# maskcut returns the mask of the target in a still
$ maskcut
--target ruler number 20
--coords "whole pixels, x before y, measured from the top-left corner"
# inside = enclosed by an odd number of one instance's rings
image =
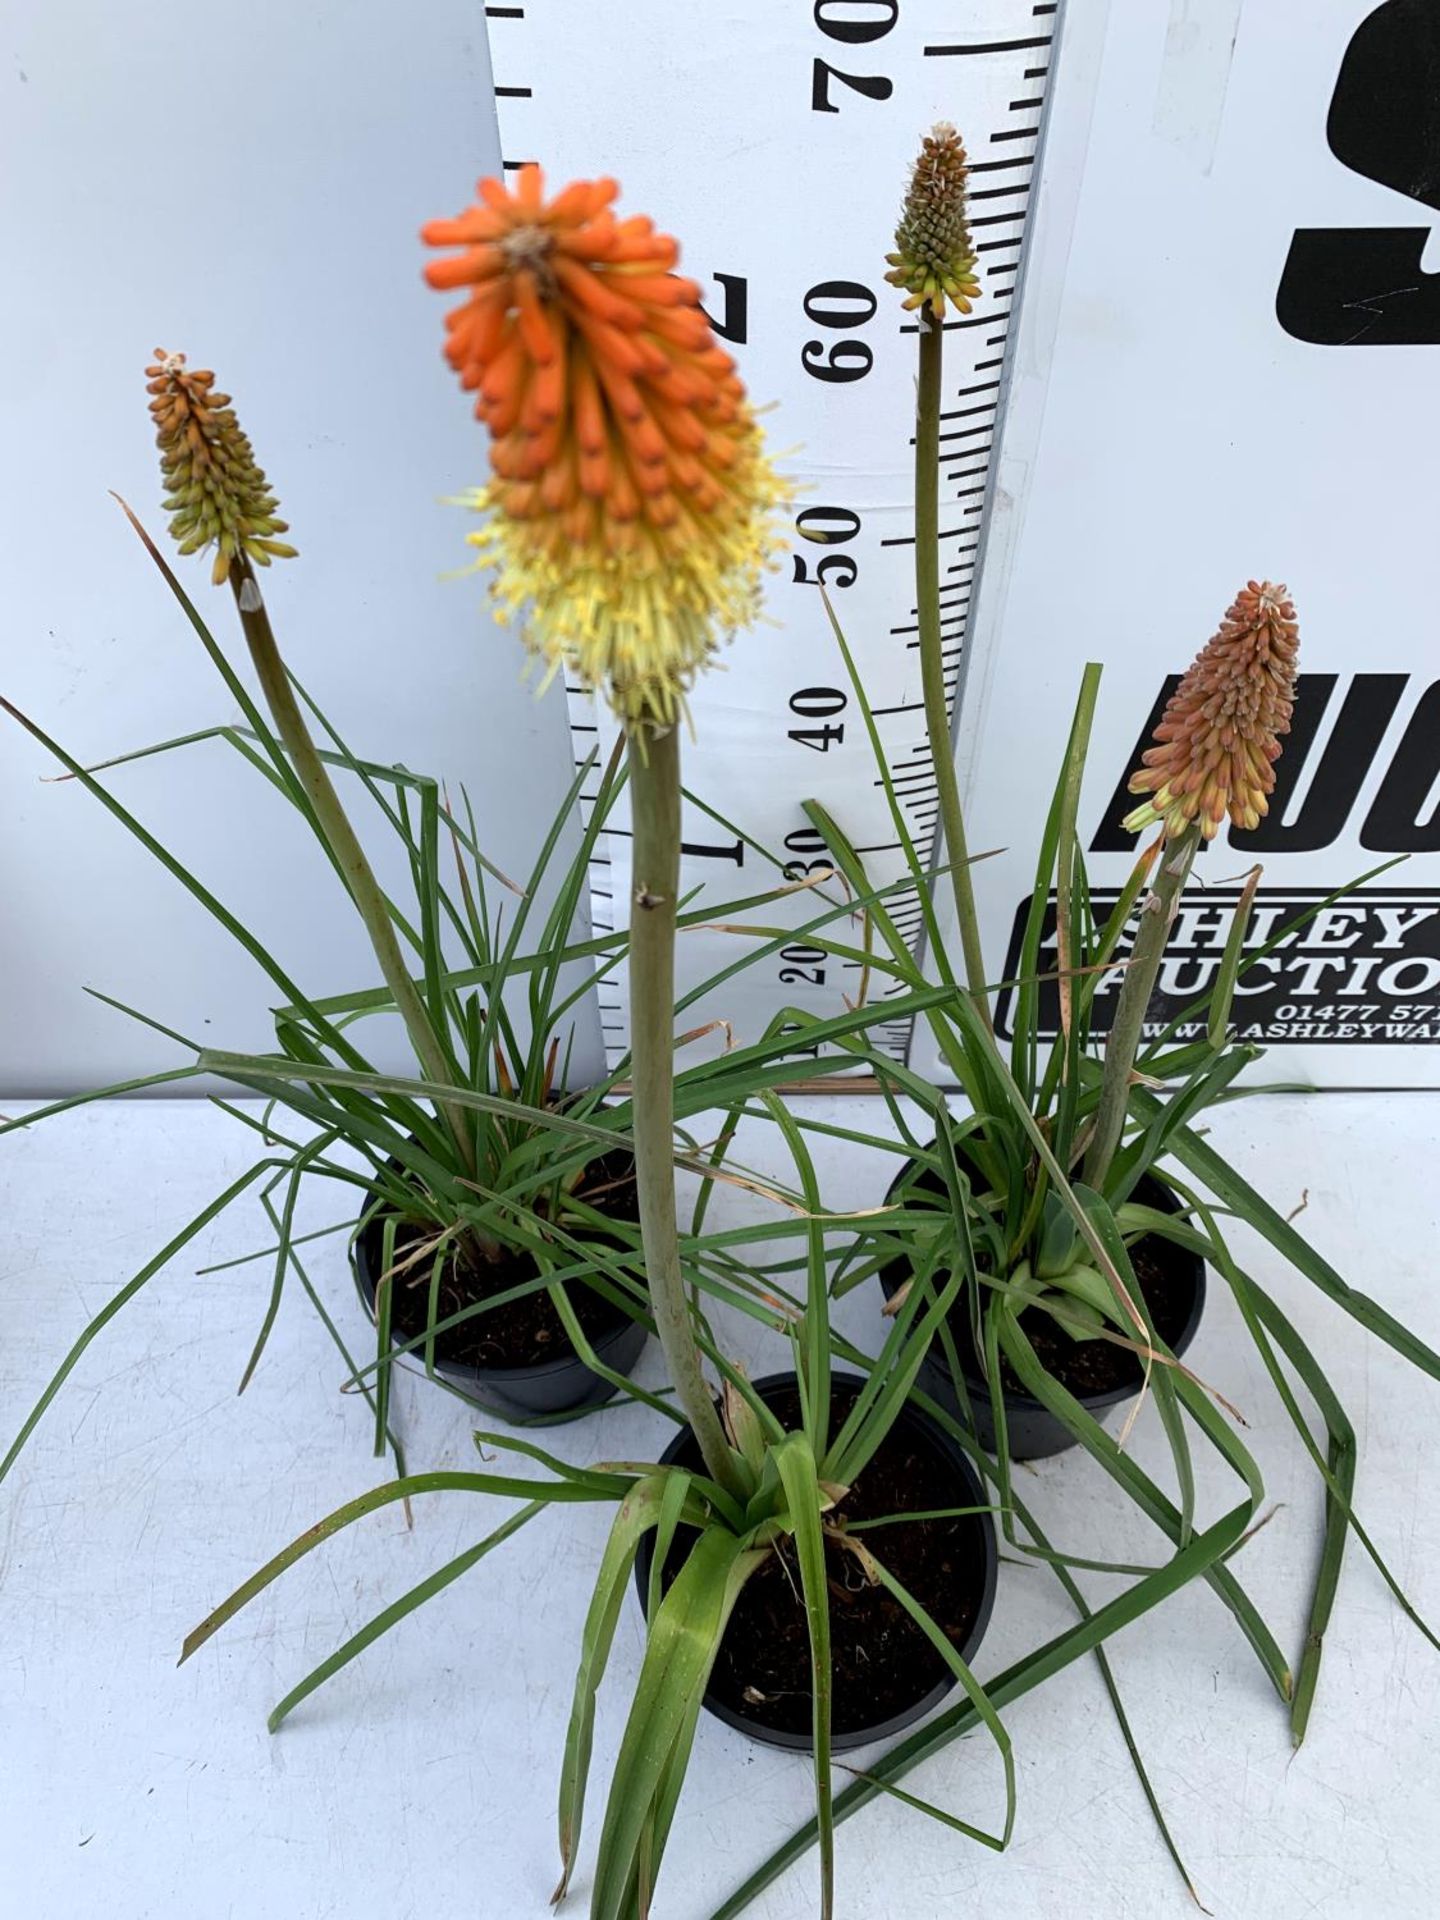
[[[814,19],[821,32],[832,40],[851,45],[862,45],[884,38],[898,22],[899,0],[814,0]],[[857,93],[875,100],[887,100],[893,92],[893,82],[885,76],[856,76],[839,71],[818,55],[813,62],[811,107],[816,112],[837,113],[840,106],[830,98],[830,83],[835,80]]]

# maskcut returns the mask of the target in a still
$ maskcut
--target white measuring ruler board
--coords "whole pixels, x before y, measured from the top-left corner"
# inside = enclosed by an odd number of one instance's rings
[[[739,637],[694,690],[685,782],[740,831],[686,808],[682,890],[704,887],[700,905],[759,891],[776,877],[742,836],[778,851],[801,877],[823,854],[801,804],[815,797],[843,824],[878,885],[904,872],[874,761],[814,579],[822,572],[879,724],[913,836],[929,855],[937,808],[924,731],[913,574],[913,430],[916,324],[882,276],[911,162],[932,123],[949,119],[960,129],[972,161],[971,208],[983,293],[971,317],[947,321],[941,457],[941,599],[950,689],[961,672],[1033,172],[1060,8],[1027,0],[747,0],[681,5],[672,0],[525,0],[485,7],[505,167],[540,161],[552,186],[611,173],[622,183],[621,212],[644,212],[681,241],[682,258],[764,417],[771,446],[796,484],[799,531],[828,535],[824,546],[800,536],[767,590],[766,621]],[[857,990],[856,973],[800,939],[693,1006],[684,1025],[724,1021],[737,1042],[754,1038],[785,1004],[834,1015]],[[626,820],[618,814],[592,872],[592,915],[598,931],[624,924],[630,885]],[[682,992],[739,956],[736,935],[696,930],[682,936],[676,963]],[[569,693],[577,760],[614,739],[608,719],[583,692]],[[602,1026],[612,1061],[627,1045],[625,976],[619,972],[601,987]],[[766,914],[796,924],[817,911],[805,893]],[[899,1019],[879,1029],[885,1048],[903,1055],[909,1027]],[[895,915],[911,937],[919,933],[919,904],[902,900]]]

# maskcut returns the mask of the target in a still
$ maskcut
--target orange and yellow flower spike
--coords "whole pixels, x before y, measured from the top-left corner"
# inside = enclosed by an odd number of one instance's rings
[[[491,436],[491,481],[466,499],[487,521],[469,540],[496,574],[493,591],[504,614],[523,614],[526,642],[556,671],[566,660],[606,695],[625,724],[673,725],[690,683],[724,637],[755,619],[764,572],[779,549],[772,514],[789,492],[773,473],[734,362],[716,343],[696,283],[675,273],[678,246],[643,217],[617,218],[614,180],[577,182],[547,201],[540,168],[527,165],[512,190],[499,180],[481,180],[478,201],[454,219],[431,221],[421,232],[426,244],[460,250],[425,268],[431,286],[466,295],[447,315],[446,354]]]

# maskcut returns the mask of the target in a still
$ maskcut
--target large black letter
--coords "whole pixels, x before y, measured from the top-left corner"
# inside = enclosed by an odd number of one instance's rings
[[[1388,0],[1357,27],[1344,56],[1327,124],[1330,149],[1346,167],[1432,209],[1440,210],[1440,11],[1432,0]],[[1440,343],[1440,276],[1423,273],[1420,264],[1428,227],[1297,229],[1283,273],[1276,304],[1278,322],[1294,338],[1321,345],[1411,345]]]

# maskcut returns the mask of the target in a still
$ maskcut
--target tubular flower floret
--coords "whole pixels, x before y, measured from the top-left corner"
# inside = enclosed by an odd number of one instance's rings
[[[966,315],[980,292],[974,248],[966,216],[967,156],[955,126],[941,121],[925,137],[914,165],[895,236],[896,251],[886,256],[891,268],[884,278],[908,293],[903,305],[909,310],[928,306],[936,321],[944,318],[947,302]]]
[[[626,723],[672,724],[696,673],[727,635],[756,618],[764,575],[779,549],[773,514],[789,493],[772,469],[734,362],[716,343],[695,282],[675,274],[678,246],[643,217],[616,218],[614,180],[575,183],[547,202],[539,167],[526,166],[512,192],[499,180],[480,181],[478,202],[454,219],[432,221],[422,231],[426,244],[463,250],[427,266],[426,279],[439,290],[466,289],[466,299],[447,314],[446,354],[491,436],[492,478],[465,501],[487,518],[468,539],[495,574],[493,592],[503,616],[522,614],[526,641],[555,671],[567,661],[606,696]]]
[[[226,580],[233,560],[242,552],[259,565],[268,565],[273,557],[296,557],[296,548],[274,537],[289,530],[287,522],[278,517],[278,502],[233,411],[229,394],[215,391],[213,371],[187,369],[185,356],[155,349],[153,363],[146,368],[150,411],[155,422],[172,535],[185,555],[213,545],[217,548],[211,576],[217,585]]]
[[[1238,829],[1253,830],[1267,811],[1282,736],[1289,731],[1297,673],[1298,624],[1285,586],[1251,580],[1234,601],[1220,627],[1182,678],[1153,735],[1157,745],[1143,753],[1142,766],[1129,781],[1130,791],[1151,796],[1123,822],[1132,831],[1160,821],[1171,839],[1197,822],[1204,838],[1213,839],[1227,816]]]

